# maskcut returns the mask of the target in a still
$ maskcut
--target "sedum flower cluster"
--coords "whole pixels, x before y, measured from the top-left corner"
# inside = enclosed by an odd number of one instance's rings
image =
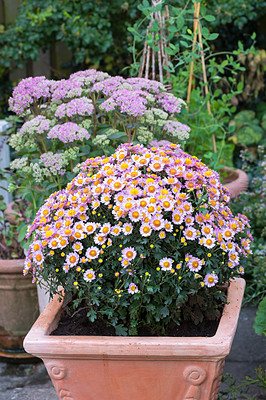
[[[249,226],[247,218],[243,215],[234,216],[228,207],[229,193],[222,185],[216,172],[211,170],[196,157],[191,156],[181,150],[179,145],[167,143],[164,147],[148,147],[129,143],[120,145],[112,156],[89,158],[80,167],[80,172],[63,190],[53,193],[39,210],[27,234],[32,240],[25,262],[24,274],[33,273],[33,281],[47,281],[52,293],[56,293],[59,285],[63,288],[73,310],[81,305],[87,308],[88,318],[92,321],[98,318],[115,327],[118,334],[136,335],[141,327],[149,327],[152,332],[165,333],[165,327],[170,323],[179,324],[181,319],[191,319],[198,323],[204,317],[215,318],[219,309],[219,301],[223,300],[222,286],[231,279],[242,274],[241,257],[247,257],[250,252],[251,234],[245,232]]]
[[[31,203],[35,205],[34,215],[46,197],[56,189],[60,189],[66,185],[68,181],[74,177],[73,172],[76,165],[86,160],[90,153],[94,155],[111,155],[120,143],[131,142],[149,144],[152,140],[165,138],[175,143],[187,139],[190,131],[189,127],[176,121],[181,108],[185,104],[182,100],[167,92],[161,83],[141,78],[133,78],[125,79],[121,76],[111,77],[109,74],[90,69],[72,74],[69,78],[57,81],[49,80],[44,77],[27,78],[22,80],[14,90],[12,96],[9,101],[10,109],[25,121],[19,130],[11,135],[9,143],[18,153],[23,168],[19,168],[20,163],[15,163],[11,166],[15,174],[16,184],[22,188],[22,194]],[[64,154],[73,148],[79,148],[75,158],[71,157],[66,158]],[[52,161],[46,163],[47,157]],[[13,181],[10,187],[14,187]],[[26,194],[26,188],[30,188]]]

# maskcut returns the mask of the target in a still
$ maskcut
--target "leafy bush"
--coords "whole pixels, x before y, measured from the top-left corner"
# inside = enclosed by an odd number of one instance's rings
[[[266,297],[264,297],[264,299],[260,302],[255,319],[254,329],[257,334],[266,336]]]
[[[241,155],[241,163],[239,166],[249,175],[249,189],[231,202],[231,207],[234,213],[244,213],[250,221],[251,228],[254,239],[252,246],[253,253],[248,262],[243,263],[245,270],[245,277],[247,284],[244,302],[247,303],[252,302],[257,304],[262,300],[265,295],[266,279],[266,247],[265,243],[266,235],[266,222],[265,209],[266,203],[265,199],[266,177],[265,151],[263,146],[258,146],[255,156],[252,151],[248,149],[242,150]]]
[[[24,0],[19,7],[15,23],[10,25],[0,34],[0,45],[1,53],[0,66],[10,68],[14,65],[21,68],[27,60],[37,60],[40,49],[45,50],[49,49],[57,42],[64,42],[73,55],[71,62],[72,67],[89,65],[100,66],[107,70],[115,69],[119,71],[127,59],[128,36],[126,31],[127,27],[136,16],[136,9],[134,1],[115,0],[111,2],[88,0],[75,1],[69,0],[39,0]]]
[[[266,114],[264,114],[262,118],[262,122],[260,122],[256,115],[255,111],[249,110],[244,110],[237,113],[234,117],[232,121],[231,119],[229,126],[235,129],[230,129],[233,134],[230,138],[230,140],[237,144],[241,145],[243,147],[249,146],[253,144],[257,144],[257,145],[261,142],[266,131]]]
[[[186,99],[190,75],[190,64],[194,63],[193,84],[189,105],[189,111],[183,110],[181,117],[182,122],[186,121],[192,129],[191,135],[185,145],[185,150],[196,155],[213,168],[218,168],[222,165],[232,166],[234,144],[226,142],[231,128],[228,124],[236,108],[233,104],[235,98],[243,92],[243,82],[237,80],[238,75],[245,70],[239,60],[240,56],[256,53],[253,44],[250,49],[245,50],[242,43],[238,42],[238,48],[232,52],[214,53],[213,48],[218,34],[210,31],[208,27],[216,18],[209,14],[209,9],[202,5],[200,11],[200,20],[203,50],[199,41],[194,44],[194,34],[192,30],[192,16],[194,12],[193,3],[191,8],[186,6],[182,9],[167,1],[159,4],[154,8],[145,0],[139,7],[145,17],[128,30],[133,34],[135,44],[132,48],[134,62],[131,66],[132,75],[138,71],[140,64],[137,47],[143,47],[143,43],[146,38],[146,27],[151,20],[151,30],[147,37],[147,43],[155,52],[159,52],[158,43],[158,38],[161,34],[160,29],[156,19],[152,19],[152,13],[162,10],[165,5],[169,3],[169,18],[166,22],[166,47],[165,52],[171,57],[171,61],[163,68],[171,74],[170,80],[165,78],[165,82],[172,84],[172,90],[175,95]],[[202,54],[205,58],[208,93],[205,92],[206,84],[203,79]]]

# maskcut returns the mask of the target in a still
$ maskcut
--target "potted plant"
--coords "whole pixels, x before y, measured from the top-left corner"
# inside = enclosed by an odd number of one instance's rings
[[[32,357],[23,350],[23,341],[28,331],[32,326],[38,315],[38,305],[36,288],[32,284],[30,276],[25,280],[22,274],[25,260],[24,251],[18,240],[18,214],[15,215],[10,211],[9,219],[6,213],[6,205],[2,197],[0,200],[0,298],[0,356],[7,358],[25,359]],[[20,202],[14,202],[16,205],[16,210],[20,215],[23,210]]]
[[[215,399],[225,357],[229,352],[235,330],[244,288],[243,280],[238,278],[228,287],[228,302],[216,334],[212,337],[175,337],[183,321],[190,320],[197,324],[219,318],[226,299],[224,287],[244,271],[239,264],[240,256],[249,254],[250,236],[246,238],[244,232],[249,223],[243,215],[234,217],[227,205],[229,198],[227,190],[222,187],[218,175],[197,159],[185,153],[175,144],[149,148],[129,143],[118,147],[113,156],[90,158],[80,166],[80,172],[66,188],[51,195],[40,209],[28,231],[33,240],[26,258],[24,273],[32,272],[35,280],[42,279],[48,281],[52,295],[58,293],[40,317],[24,341],[26,350],[42,358],[53,381],[59,397],[86,399],[89,393],[95,398],[108,399],[124,399],[130,394],[141,400],[146,398],[197,399],[204,393],[204,399]],[[59,336],[50,335],[58,325],[63,308],[70,319],[63,324],[70,326],[75,316],[85,311],[86,323],[96,336]]]

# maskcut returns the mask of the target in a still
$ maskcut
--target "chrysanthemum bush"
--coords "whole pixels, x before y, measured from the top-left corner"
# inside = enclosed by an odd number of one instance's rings
[[[146,144],[155,139],[169,138],[173,143],[188,138],[190,128],[184,124],[178,123],[177,118],[184,101],[167,92],[162,84],[158,82],[140,78],[133,78],[125,79],[120,76],[112,77],[108,74],[91,69],[72,74],[69,79],[64,79],[57,81],[49,80],[42,76],[31,78],[23,79],[14,90],[9,102],[10,108],[24,122],[19,131],[12,134],[9,141],[10,146],[16,151],[16,158],[11,164],[11,168],[16,174],[10,185],[10,191],[18,190],[34,207],[33,216],[46,197],[56,190],[60,190],[75,176],[74,167],[89,156],[108,155],[112,154],[120,143],[133,141]]]
[[[233,216],[228,206],[229,192],[220,182],[218,174],[211,170],[198,159],[183,152],[178,145],[173,144],[162,147],[149,147],[127,143],[119,146],[113,156],[90,158],[79,166],[80,172],[65,189],[52,194],[40,209],[27,233],[32,240],[25,262],[24,274],[33,273],[33,281],[48,283],[51,293],[61,292],[60,286],[65,290],[65,303],[72,314],[80,307],[87,309],[87,315],[90,321],[100,319],[115,327],[117,335],[136,335],[141,327],[148,327],[152,333],[166,334],[168,324],[178,324],[186,318],[198,323],[205,318],[212,319],[218,318],[221,304],[225,301],[225,294],[221,287],[229,283],[230,279],[243,274],[241,259],[250,253],[251,234],[246,231],[249,226],[247,218],[243,215]]]

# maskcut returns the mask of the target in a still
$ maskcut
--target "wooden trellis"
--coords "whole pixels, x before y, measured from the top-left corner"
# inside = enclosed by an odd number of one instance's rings
[[[199,22],[200,10],[200,2],[194,2],[194,12],[193,33],[193,37],[192,52],[194,52],[197,39],[200,47],[200,51],[202,68],[202,73],[203,77],[205,97],[209,94],[208,85],[206,70],[204,53],[200,21]],[[192,86],[193,76],[194,62],[192,59],[190,66],[190,70],[188,87],[187,98],[187,108],[189,111],[189,106]],[[212,144],[214,153],[217,153],[216,142],[214,133],[212,135]],[[212,115],[211,108],[209,99],[207,101],[207,108],[209,115]]]
[[[151,14],[151,19],[146,31],[146,38],[149,33],[154,20],[156,20],[159,26],[159,38],[156,44],[158,48],[157,52],[150,46],[148,44],[147,39],[145,40],[141,65],[140,66],[138,76],[141,77],[150,78],[154,80],[158,80],[163,83],[163,79],[164,67],[167,67],[170,60],[169,56],[166,51],[167,43],[166,39],[167,35],[166,20],[169,19],[169,10],[167,5],[164,14],[160,11]],[[209,94],[207,78],[203,45],[201,27],[199,17],[200,19],[200,2],[194,2],[194,8],[193,35],[192,52],[195,52],[195,47],[197,42],[199,43],[204,87],[204,93],[206,97]],[[190,66],[189,81],[187,95],[187,108],[189,111],[189,106],[193,80],[194,60],[192,60]],[[215,136],[213,133],[212,138],[213,152],[217,153]],[[152,0],[152,6],[155,8],[158,4],[162,3],[162,0]],[[210,101],[207,99],[207,109],[210,116],[212,114],[211,109]],[[170,77],[170,73],[166,68],[166,75],[167,81]],[[168,90],[171,90],[171,85],[169,83],[165,85]],[[151,32],[153,40],[155,44],[155,37],[154,32]]]
[[[163,84],[163,79],[164,67],[167,67],[169,62],[169,56],[166,52],[167,43],[166,38],[167,33],[165,21],[169,18],[169,13],[168,6],[166,6],[164,15],[161,11],[151,13],[151,19],[146,31],[146,38],[150,32],[151,27],[155,19],[159,26],[159,37],[157,41],[155,40],[155,36],[154,32],[151,32],[153,40],[153,44],[154,42],[158,48],[158,51],[155,51],[154,48],[148,45],[147,39],[145,40],[143,52],[142,61],[139,70],[138,76],[143,77],[147,79],[150,78],[154,80],[158,80]],[[155,8],[158,4],[162,3],[162,0],[152,0],[152,6]],[[170,77],[170,72],[166,69],[166,76],[168,80]],[[168,83],[168,89],[170,86]]]

